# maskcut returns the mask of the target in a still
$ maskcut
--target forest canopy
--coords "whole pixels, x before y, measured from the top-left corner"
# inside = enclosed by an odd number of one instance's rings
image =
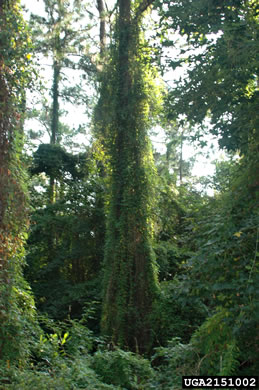
[[[129,0],[88,2],[75,0],[41,0],[35,3],[16,0],[0,0],[0,389],[69,389],[101,390],[106,389],[166,390],[181,389],[182,376],[255,376],[258,372],[258,334],[259,312],[258,297],[259,217],[258,212],[259,152],[259,12],[256,0],[214,1]]]

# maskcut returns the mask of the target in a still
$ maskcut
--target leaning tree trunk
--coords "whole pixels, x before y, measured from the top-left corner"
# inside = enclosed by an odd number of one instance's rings
[[[102,320],[102,328],[105,334],[110,335],[114,343],[142,353],[148,350],[151,337],[151,331],[150,318],[152,305],[156,292],[156,279],[151,241],[150,211],[151,198],[152,155],[147,134],[147,98],[145,94],[144,66],[141,62],[139,47],[139,28],[137,20],[131,17],[131,0],[119,0],[119,14],[116,33],[117,45],[113,59],[114,63],[113,73],[111,77],[113,102],[108,103],[108,110],[112,111],[113,120],[110,127],[109,142],[109,148],[111,171],[111,191],[106,241],[104,294]]]

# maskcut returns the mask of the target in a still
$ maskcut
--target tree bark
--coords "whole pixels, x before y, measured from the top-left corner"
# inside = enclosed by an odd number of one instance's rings
[[[54,60],[53,67],[53,76],[52,97],[52,108],[51,129],[51,144],[55,144],[57,143],[57,139],[59,124],[59,84],[60,74],[61,68],[57,60]]]

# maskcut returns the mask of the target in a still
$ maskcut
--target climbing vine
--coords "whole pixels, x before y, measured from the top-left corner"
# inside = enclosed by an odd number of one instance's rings
[[[25,182],[25,176],[22,166],[21,156],[23,141],[23,125],[25,106],[25,86],[29,84],[29,75],[31,71],[29,67],[31,49],[29,35],[21,14],[18,1],[1,1],[0,6],[0,101],[0,244],[0,325],[0,359],[10,359],[19,358],[22,353],[26,351],[26,343],[21,336],[25,331],[24,324],[26,316],[33,316],[33,301],[29,293],[29,289],[22,276],[22,268],[24,255],[23,244],[26,237],[27,221],[27,204]]]
[[[150,96],[154,96],[150,86],[150,80],[156,77],[143,48],[145,43],[140,31],[140,19],[135,18],[131,1],[126,0],[120,1],[109,69],[103,77],[100,100],[96,111],[97,125],[105,147],[109,156],[110,176],[110,195],[109,200],[104,272],[104,289],[102,327],[104,333],[110,335],[114,343],[141,352],[147,351],[151,343],[150,316],[158,287],[154,255],[151,244],[152,236],[152,192],[155,176],[152,153],[147,131],[150,124],[151,112],[156,105]],[[98,113],[103,119],[98,121]]]

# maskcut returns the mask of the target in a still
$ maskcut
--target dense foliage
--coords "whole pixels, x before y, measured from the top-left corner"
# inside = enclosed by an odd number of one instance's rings
[[[23,246],[27,235],[28,221],[27,209],[28,205],[24,171],[21,156],[23,141],[23,125],[25,105],[25,89],[31,80],[29,67],[30,49],[29,36],[17,1],[5,1],[0,3],[0,102],[0,246],[0,320],[1,324],[0,331],[0,359],[9,360],[7,359],[17,360],[25,357],[29,347],[30,329],[34,320],[34,304],[29,287],[22,275],[22,266],[24,262],[24,250]]]
[[[169,1],[164,1],[158,4],[161,15],[161,27],[165,30],[164,45],[169,46],[174,45],[174,41],[170,37],[170,31],[175,30],[187,41],[187,45],[182,45],[180,57],[176,60],[168,59],[169,66],[173,68],[188,63],[187,77],[180,81],[174,90],[170,92],[169,96],[171,116],[182,114],[190,121],[201,124],[205,117],[209,115],[212,127],[210,131],[218,137],[220,146],[232,150],[240,150],[245,153],[254,137],[258,140],[258,117],[257,113],[258,101],[258,64],[259,60],[258,41],[259,28],[258,23],[258,8],[255,1],[218,1],[203,0],[195,2],[183,1],[179,2]]]
[[[96,8],[79,1],[44,1],[45,14],[32,16],[30,31],[23,19],[19,1],[0,1],[0,389],[162,390],[180,389],[182,375],[256,375],[258,371],[258,282],[259,231],[258,194],[259,149],[258,82],[258,8],[255,0],[143,1],[121,0],[110,9],[102,0],[98,0]],[[214,176],[194,177],[192,171],[195,158],[188,158],[185,153],[191,143],[205,155],[209,134],[215,137],[225,157],[216,161]],[[91,126],[92,139],[86,147],[82,134],[85,124],[71,129],[69,119],[80,105],[95,101]],[[41,80],[37,57],[51,58],[49,83],[32,83],[34,77]],[[158,131],[165,137],[164,150],[155,150],[148,137]],[[170,75],[181,67],[185,75],[173,83],[163,83],[161,75]],[[30,107],[30,96],[27,91],[34,92],[35,107]],[[98,22],[100,27],[98,41],[94,24]],[[28,133],[24,150],[24,129]],[[154,11],[155,22],[149,17]]]

